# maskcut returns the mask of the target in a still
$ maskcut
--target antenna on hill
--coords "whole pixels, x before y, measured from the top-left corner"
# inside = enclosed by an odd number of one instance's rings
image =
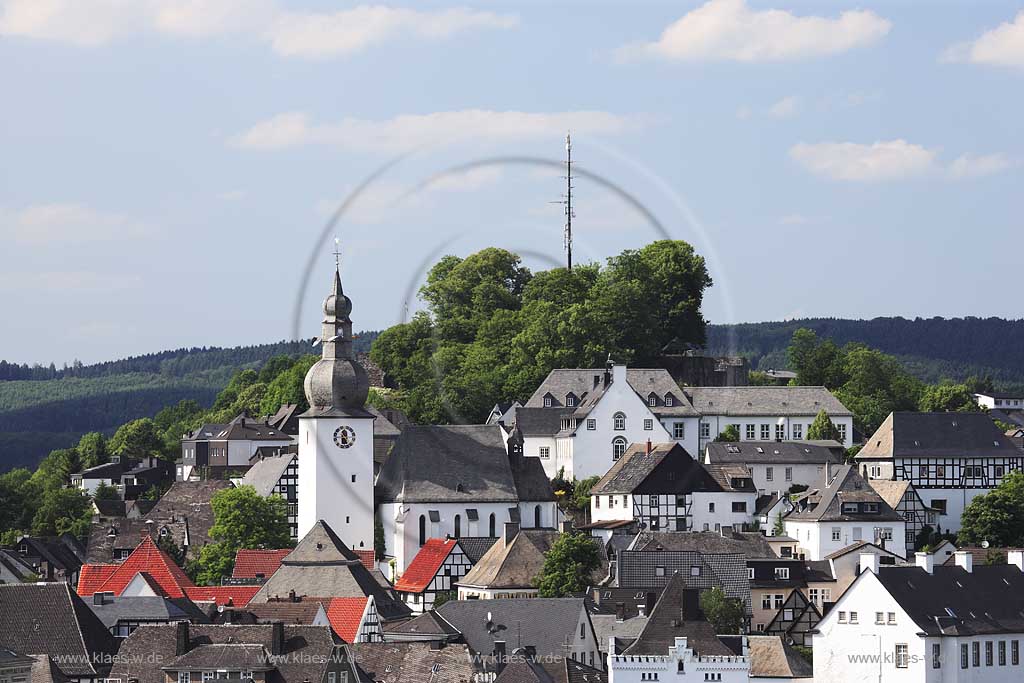
[[[564,208],[565,222],[563,232],[563,247],[566,252],[568,270],[572,270],[572,220],[574,217],[572,206],[572,189],[573,191],[572,178],[571,136],[567,131],[565,146],[566,148],[566,175],[562,177],[566,178],[566,191],[561,200],[550,203],[562,204]]]

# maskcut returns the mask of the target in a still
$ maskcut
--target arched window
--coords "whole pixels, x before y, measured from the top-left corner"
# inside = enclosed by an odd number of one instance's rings
[[[420,515],[419,520],[419,544],[421,547],[425,544],[426,538],[426,518],[424,515]]]
[[[496,537],[496,523],[495,514],[491,513],[489,517],[489,537]]]
[[[455,538],[459,538],[461,535],[461,515],[456,514],[454,520],[454,534]]]
[[[614,429],[620,431],[625,430],[626,426],[626,418],[625,414],[621,412],[618,412],[613,415],[613,423]]]
[[[612,443],[613,451],[613,460],[616,461],[622,457],[625,452],[627,443],[624,437],[619,436],[614,438]]]
[[[542,527],[542,511],[540,505],[536,505],[534,512],[534,527],[538,528]]]

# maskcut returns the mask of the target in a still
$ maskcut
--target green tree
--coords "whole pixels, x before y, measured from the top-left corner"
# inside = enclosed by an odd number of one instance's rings
[[[386,537],[383,526],[380,519],[375,518],[374,525],[374,545],[375,559],[378,561],[384,561],[386,558]]]
[[[17,468],[0,475],[0,530],[13,530],[26,533],[30,528],[39,503],[38,487],[32,482],[32,474],[29,470],[22,468]]]
[[[781,536],[785,535],[785,529],[783,520],[783,516],[781,512],[779,512],[774,522],[773,529],[773,534],[776,536]]]
[[[93,494],[93,499],[97,501],[108,500],[119,500],[119,495],[117,489],[113,486],[102,483],[96,488]]]
[[[978,545],[984,540],[997,547],[1021,547],[1024,543],[1024,472],[1014,471],[1009,473],[997,487],[986,494],[975,497],[965,510],[961,519],[961,527],[958,538],[961,545]]]
[[[258,374],[257,381],[264,384],[269,384],[278,376],[292,367],[295,361],[291,356],[285,355],[277,355],[267,360],[262,366]]]
[[[975,412],[980,410],[979,404],[966,384],[954,384],[947,381],[941,384],[926,387],[921,394],[919,405],[919,409],[924,412]]]
[[[589,537],[579,533],[567,533],[560,535],[545,556],[545,561],[540,574],[536,580],[541,597],[563,597],[585,590],[590,583],[593,572],[600,567],[600,552],[596,543]]]
[[[737,599],[728,597],[720,587],[716,586],[710,589],[701,592],[699,600],[700,607],[707,619],[712,624],[717,634],[737,634],[741,632],[745,617],[745,610],[743,602]]]
[[[824,409],[819,411],[812,423],[808,428],[806,438],[809,440],[832,440],[841,441],[839,430],[834,424]]]
[[[211,501],[215,521],[208,535],[213,541],[202,548],[195,565],[189,568],[199,583],[206,585],[218,585],[222,577],[230,575],[237,550],[242,549],[273,548],[286,548],[292,545],[287,518],[287,502],[279,496],[261,497],[252,486],[237,487],[216,492]]]
[[[44,495],[40,506],[34,516],[31,530],[33,535],[42,536],[51,536],[69,533],[83,540],[88,536],[91,520],[92,509],[90,499],[87,495],[77,489],[61,489],[48,490]]]
[[[582,511],[590,509],[591,488],[601,480],[600,476],[595,475],[585,479],[575,481],[573,487],[573,493],[571,501],[571,508]]]
[[[740,435],[738,426],[734,424],[730,424],[725,427],[714,440],[716,442],[736,442],[740,441]]]
[[[83,435],[80,439],[76,447],[81,463],[82,469],[86,469],[108,462],[107,442],[105,437],[102,433],[96,432],[90,432]]]
[[[303,385],[305,376],[310,368],[320,357],[313,354],[307,354],[290,363],[287,368],[279,371],[267,384],[259,408],[259,412],[264,415],[270,415],[276,413],[281,406],[287,404],[296,404],[300,412],[304,412],[308,407]],[[264,373],[261,369],[260,378],[264,382]]]
[[[164,451],[165,443],[152,418],[142,418],[134,420],[123,425],[115,432],[108,445],[109,449],[112,454],[130,458],[140,458],[152,456],[167,457]]]

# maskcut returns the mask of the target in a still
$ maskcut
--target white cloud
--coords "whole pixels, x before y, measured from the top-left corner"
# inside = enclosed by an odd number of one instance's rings
[[[633,124],[632,118],[599,111],[539,113],[513,111],[459,110],[424,114],[407,114],[384,120],[346,118],[334,123],[315,123],[303,112],[287,112],[258,123],[246,131],[230,139],[228,143],[242,148],[268,150],[311,144],[336,146],[347,150],[392,153],[414,149],[421,146],[474,137],[507,140],[532,138],[560,134],[569,129],[583,133],[601,133],[618,132]]]
[[[997,66],[1024,68],[1024,11],[1020,11],[1012,22],[1005,22],[986,32],[976,39],[951,46],[942,56],[942,61],[968,63]]]
[[[336,12],[307,12],[287,10],[268,0],[0,0],[0,35],[56,41],[84,47],[102,45],[128,35],[146,33],[173,36],[206,37],[228,34],[244,34],[270,45],[277,54],[290,57],[321,58],[349,55],[385,41],[412,37],[433,40],[447,39],[468,31],[513,28],[518,25],[518,16],[463,8],[417,10],[376,5],[362,5]]]
[[[787,11],[774,9],[752,10],[744,0],[712,0],[689,12],[667,27],[657,41],[624,46],[617,51],[619,59],[656,58],[672,61],[720,61],[759,62],[792,60],[837,54],[878,41],[889,32],[892,23],[868,10],[844,11],[836,18],[813,16],[797,16]]]
[[[990,175],[1011,168],[1014,164],[1002,154],[993,154],[977,156],[966,154],[947,164],[938,160],[938,150],[910,143],[902,139],[882,141],[869,144],[827,142],[811,144],[799,143],[789,150],[790,157],[813,173],[836,180],[853,181],[874,181],[895,180],[932,175],[942,175],[951,179],[966,179]]]
[[[475,29],[513,28],[519,23],[515,16],[459,8],[428,12],[382,6],[363,5],[354,8],[329,14],[317,13],[288,13],[281,16],[268,31],[274,51],[281,55],[309,58],[321,58],[351,54],[388,39],[411,36],[432,39],[446,39],[457,33]]]
[[[788,96],[778,101],[769,107],[768,112],[769,116],[780,119],[786,118],[790,118],[796,115],[800,109],[801,103],[799,98],[795,96]]]
[[[471,191],[495,184],[503,178],[502,168],[495,166],[482,166],[458,173],[450,174],[437,178],[427,186],[427,190],[458,191]]]
[[[42,245],[53,245],[118,240],[152,236],[156,233],[152,227],[132,219],[123,214],[100,211],[84,205],[71,203],[54,203],[29,206],[17,211],[0,212],[0,234],[19,243]]]
[[[962,155],[951,163],[948,168],[948,172],[951,178],[958,179],[982,177],[1000,172],[1009,168],[1014,165],[1012,161],[1000,153],[987,155],[976,156],[968,155]]]
[[[830,142],[813,144],[801,143],[793,146],[789,152],[791,158],[812,172],[837,180],[858,181],[870,181],[900,179],[920,175],[931,170],[935,160],[936,152],[898,138],[898,140],[882,141],[869,145],[845,142],[841,143]]]

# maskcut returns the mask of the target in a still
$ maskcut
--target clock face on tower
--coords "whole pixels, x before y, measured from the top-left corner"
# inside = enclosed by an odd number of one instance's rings
[[[356,437],[354,430],[350,427],[346,426],[341,426],[336,429],[333,436],[334,442],[338,448],[345,449],[349,448],[354,444]]]

